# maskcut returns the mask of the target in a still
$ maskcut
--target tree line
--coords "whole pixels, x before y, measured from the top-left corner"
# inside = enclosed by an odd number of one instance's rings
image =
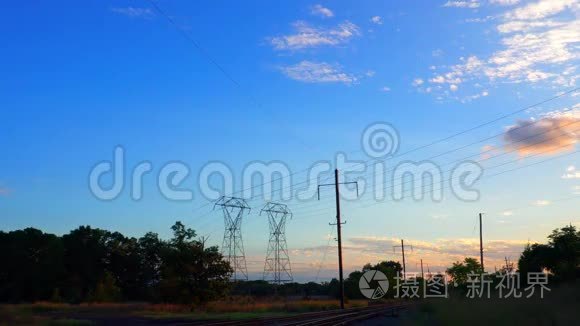
[[[0,233],[0,300],[4,302],[29,302],[43,300],[74,302],[137,300],[173,302],[203,302],[223,296],[227,290],[232,269],[215,246],[206,247],[204,242],[196,236],[195,231],[186,227],[179,221],[172,226],[173,238],[164,241],[155,233],[150,232],[139,238],[128,237],[118,232],[113,232],[88,226],[82,226],[61,237],[32,228]]]
[[[525,284],[527,280],[525,276],[529,273],[536,272],[544,272],[548,274],[552,282],[560,283],[573,281],[580,277],[580,233],[573,224],[553,230],[548,237],[548,243],[544,244],[535,243],[526,245],[518,260],[517,269],[521,276],[520,281]],[[481,264],[477,259],[468,257],[461,262],[456,262],[445,272],[457,283],[461,285],[465,285],[468,278],[468,274],[473,273],[477,274],[483,272]],[[502,266],[496,273],[515,272],[515,268],[511,266]]]
[[[172,226],[173,237],[164,241],[155,233],[150,232],[139,238],[129,237],[117,232],[82,226],[60,237],[32,228],[0,233],[0,302],[29,302],[45,300],[76,303],[83,302],[138,301],[188,303],[201,303],[231,295],[270,296],[275,295],[309,297],[322,296],[339,297],[339,280],[320,283],[290,283],[277,286],[264,281],[228,282],[233,271],[216,246],[206,246],[203,239],[198,238],[194,230],[188,228],[179,221]],[[532,244],[525,247],[518,261],[519,273],[548,271],[553,281],[571,281],[580,277],[580,232],[570,225],[555,230],[549,235],[547,244]],[[360,278],[367,270],[378,270],[387,275],[390,284],[396,284],[395,278],[402,270],[400,262],[384,261],[374,265],[367,264],[360,270],[352,271],[345,280],[345,296],[351,299],[362,299],[358,284]],[[467,274],[481,272],[481,265],[476,258],[467,258],[461,262],[455,262],[446,272],[459,284],[466,284]],[[389,291],[385,297],[392,297],[395,292]]]

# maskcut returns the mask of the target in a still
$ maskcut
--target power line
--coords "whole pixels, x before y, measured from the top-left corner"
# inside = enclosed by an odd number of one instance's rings
[[[426,159],[427,160],[431,160],[469,147],[489,140],[506,134],[506,131],[476,141],[469,144],[465,145],[437,154]],[[513,142],[514,144],[522,142],[529,139],[535,138],[539,136],[550,132],[556,129],[560,129],[565,127],[580,122],[578,121],[574,121],[563,125],[548,129],[542,132],[534,134],[530,136],[518,139],[517,141]],[[540,120],[532,121],[531,123],[510,129],[511,132],[516,131],[523,128],[528,128],[532,126],[537,123],[542,122],[541,118]],[[496,149],[490,149],[474,155],[471,155],[461,160],[463,160],[494,151]],[[304,205],[300,206],[298,210],[294,210],[297,212],[306,207],[312,206],[316,206],[319,204],[315,202],[311,205]],[[499,157],[506,154],[514,152],[516,150],[512,150],[491,158]],[[383,172],[386,173],[394,170],[396,168],[391,168]],[[455,162],[459,162],[460,160],[455,161],[443,164],[444,165],[451,164]],[[279,190],[281,191],[290,187],[286,187]],[[561,136],[567,135],[565,131]],[[526,148],[531,146],[534,144],[523,147]],[[256,195],[251,198],[257,197],[259,195]],[[309,182],[307,180],[301,183]],[[331,175],[326,178],[330,179]],[[366,175],[361,176],[356,177],[362,177]],[[330,195],[325,197],[331,197]],[[567,110],[563,112],[570,111]],[[519,148],[520,150],[523,148]],[[358,163],[359,165],[362,163]],[[343,175],[346,173],[342,173]],[[275,189],[273,193],[276,191]]]
[[[227,79],[237,87],[242,90],[242,85],[220,64],[203,48],[199,42],[198,42],[169,15],[153,0],[147,0],[159,14],[165,18],[176,30],[202,54],[202,56],[218,69]],[[580,89],[579,87],[563,92],[557,95],[542,101],[512,112],[462,131],[446,137],[418,147],[397,156],[400,156],[408,154],[434,145],[448,140],[458,136],[464,134],[491,124],[506,118],[533,108],[564,96],[576,91]],[[256,104],[262,106],[251,95],[250,100]],[[309,170],[305,169],[295,173],[291,173],[288,177]],[[211,202],[201,206],[204,207],[210,205]],[[359,150],[354,152],[361,152]],[[260,184],[264,185],[265,183]]]
[[[470,132],[491,124],[502,120],[506,118],[528,110],[541,105],[562,97],[569,94],[574,92],[580,89],[580,87],[576,87],[576,88],[566,91],[547,99],[528,106],[509,113],[470,128],[443,138],[421,146],[416,147],[401,154],[392,157],[398,157],[412,153],[420,150],[446,141],[456,137]],[[368,159],[370,160],[365,160],[365,162],[369,162],[375,159]],[[365,166],[369,166],[366,163]]]
[[[316,274],[315,280],[314,282],[316,283],[318,281],[319,277],[322,267],[326,260],[327,255],[330,247],[330,241],[333,239],[334,229],[332,226],[330,226],[331,232],[328,238],[327,244],[323,254],[322,260],[319,263],[319,267]]]
[[[226,69],[215,60],[200,44],[169,15],[153,0],[148,0],[157,12],[162,16],[189,42],[213,65],[231,82],[240,89],[242,89],[242,85],[228,73]],[[575,88],[540,102],[515,111],[504,115],[471,128],[413,149],[402,154],[398,155],[399,156],[405,155],[431,146],[445,141],[501,120],[508,117],[556,99],[580,89],[580,88]],[[310,170],[308,168],[271,181],[274,182]],[[266,183],[262,183],[238,192],[231,193],[232,195],[246,190],[250,190],[264,185]],[[212,203],[209,202],[193,210],[197,211],[202,208],[208,206]],[[251,101],[261,106],[253,97],[249,97]],[[361,152],[359,150],[354,152]]]
[[[431,159],[435,158],[457,151],[482,142],[505,134],[505,132],[488,137],[481,140],[438,154],[430,158]],[[417,148],[397,156],[401,156],[407,154],[413,151],[428,147],[436,143],[444,141],[457,135],[465,133],[487,124],[493,123],[489,121],[485,123],[462,132]],[[530,108],[550,101],[574,91],[579,88],[565,92],[559,95],[543,101],[534,105],[519,110],[503,116],[499,118],[492,120],[494,122],[506,117]],[[309,170],[309,168],[272,180],[272,183],[283,179]],[[233,193],[239,193],[246,190],[250,190],[265,185],[265,182]],[[290,187],[309,182],[309,180],[307,179],[302,182],[279,189],[281,191]],[[536,137],[541,134],[549,132],[552,129],[523,139],[518,140],[518,142],[530,138]],[[542,120],[537,120],[525,126],[516,127],[516,129],[527,127]],[[253,200],[264,193],[254,195],[247,200]],[[199,219],[210,214],[213,211],[210,211],[205,214],[197,217]],[[198,210],[210,204],[209,202],[193,211]],[[493,158],[507,154],[503,152],[503,154],[492,157]],[[326,180],[330,179],[331,175],[329,175],[324,179]],[[306,205],[301,205],[297,211],[298,211]],[[314,203],[313,207],[318,203]],[[492,150],[482,152],[484,153]],[[272,192],[275,193],[276,189]],[[359,166],[362,163],[358,163]]]
[[[190,43],[200,52],[202,56],[214,66],[233,84],[243,92],[243,86],[220,64],[206,51],[204,47],[191,36],[189,32],[184,29],[164,10],[159,6],[155,0],[147,0],[159,14],[165,18],[179,33],[184,39]],[[246,94],[249,98],[250,102],[262,108],[262,106],[252,95]],[[202,208],[210,205],[213,203],[209,202],[194,210],[197,211]],[[306,147],[311,147],[303,142],[301,139],[296,139]],[[275,121],[283,123],[284,120],[275,118]],[[305,170],[291,174],[289,176],[309,170],[305,169]],[[271,112],[265,111],[271,114]],[[232,193],[233,195],[237,193]]]
[[[539,161],[526,165],[520,166],[516,168],[502,171],[498,173],[486,176],[482,176],[480,179],[487,179],[507,173],[519,170],[525,168],[548,162],[557,159],[575,154],[580,151],[576,151]],[[384,200],[382,201],[376,201],[368,205],[361,205],[353,207],[354,209],[367,208],[372,206],[387,203],[393,200]],[[519,161],[519,159],[515,159],[517,160],[508,161],[492,167],[488,168],[488,170],[500,167],[507,164],[513,163]],[[528,158],[546,153],[550,151],[546,151],[538,153],[525,157]],[[430,191],[437,191],[442,190],[446,188],[446,185],[437,189],[430,189]],[[435,183],[431,183],[425,186],[432,187]],[[421,195],[425,195],[427,191],[424,191],[418,194]],[[402,195],[401,200],[409,197]],[[456,178],[451,178],[443,181],[450,181]],[[413,195],[413,193],[410,193],[409,196]],[[409,189],[412,191],[413,189]]]
[[[392,159],[406,155],[446,141],[456,137],[491,124],[506,118],[544,104],[572,93],[580,89],[580,87],[576,87],[576,88],[563,92],[555,96],[517,110],[486,122],[480,124],[468,129],[418,147],[412,149],[400,154],[399,154],[387,159]],[[431,159],[445,155],[468,147],[473,145],[505,134],[504,132],[475,142],[454,149],[437,155]],[[295,175],[303,173],[310,170],[310,167],[270,181],[272,183],[276,182]],[[232,193],[233,194],[238,194],[247,190],[251,190],[266,184],[265,182],[260,184],[254,185]],[[285,190],[311,181],[307,179],[305,181],[281,188],[280,191]],[[368,159],[354,165],[357,166],[364,164],[365,168],[375,159]],[[262,193],[253,196],[247,199],[247,201],[264,194]],[[194,212],[212,203],[208,203],[194,210]],[[528,126],[532,125],[542,120],[532,121]],[[324,180],[328,180],[333,176],[330,173]],[[521,126],[511,129],[516,130],[525,127],[525,126]],[[351,153],[361,152],[359,151],[352,151]],[[275,193],[276,189],[272,192]]]
[[[339,182],[339,173],[338,169],[335,169],[335,179],[334,183],[330,184],[318,184],[318,193],[320,193],[320,187],[330,186],[334,186],[335,190],[336,212],[336,224],[330,224],[332,225],[336,225],[337,229],[338,256],[339,270],[339,281],[340,285],[339,289],[340,295],[340,305],[341,309],[345,309],[345,305],[343,273],[343,260],[342,249],[341,228],[342,224],[344,224],[347,222],[341,222],[340,197],[340,190],[339,192],[340,185],[353,184],[357,184],[357,193],[358,191],[358,186],[357,182]]]
[[[579,152],[577,151],[568,154],[533,163],[513,169],[501,172],[494,175],[486,176],[481,177],[481,179],[488,178],[517,170],[556,159],[557,158],[570,155]],[[352,208],[365,208],[380,204],[392,201],[390,200],[384,200],[382,201],[376,201],[368,205],[359,205]],[[498,165],[487,168],[487,170],[495,169],[496,168],[519,161],[521,159],[516,159],[510,161],[504,162]],[[540,153],[532,154],[524,158],[529,158],[543,154],[550,151],[545,151]],[[426,185],[422,188],[432,187],[436,184],[433,182]],[[430,189],[430,191],[438,191],[447,188],[444,186],[437,189]],[[418,194],[422,196],[426,194],[429,190],[425,190]],[[411,193],[410,192],[409,196],[415,195],[412,192],[416,189],[410,189]],[[401,200],[406,199],[408,196],[401,195]],[[456,178],[449,178],[449,180],[443,180],[442,183],[445,181],[450,181]],[[391,188],[398,185],[393,185],[385,189]],[[370,200],[366,200],[359,203],[367,202]],[[404,195],[405,190],[403,190]]]
[[[515,208],[505,208],[501,210],[496,211],[489,214],[498,214],[503,213],[507,211],[516,211],[520,210],[534,206],[534,204],[528,204],[528,205]],[[556,199],[552,199],[548,200],[550,204],[557,202],[567,201],[569,200],[576,199],[580,198],[580,195],[572,195],[574,196],[570,196],[562,198]]]
[[[563,132],[562,134],[549,138],[541,140],[537,142],[521,147],[517,147],[509,151],[505,151],[499,154],[492,156],[479,160],[480,162],[492,159],[499,157],[541,144],[549,141],[554,140],[560,137],[568,135],[568,132]],[[535,138],[541,135],[546,134],[554,130],[558,129],[575,124],[580,122],[580,121],[575,121],[553,128],[548,129],[543,132],[534,134],[530,136],[516,140],[513,144],[516,144],[531,139]],[[485,151],[446,163],[438,165],[438,168],[448,165],[461,162],[481,155],[495,151],[495,149],[490,149]],[[407,184],[410,181],[408,181],[398,184],[393,184],[392,186],[382,189],[383,190],[400,186]],[[395,170],[395,168],[388,170],[384,171],[384,173],[390,172]],[[439,154],[426,160],[429,160],[442,155]],[[379,185],[383,185],[386,183],[384,181]],[[580,131],[580,129],[572,131],[575,132]],[[403,180],[403,177],[400,177],[399,180]],[[452,170],[444,171],[446,172],[451,172]],[[303,206],[299,208],[305,208],[304,204]],[[432,169],[428,169],[428,171],[432,171]],[[297,212],[301,211],[298,208]],[[377,185],[375,182],[375,188]]]

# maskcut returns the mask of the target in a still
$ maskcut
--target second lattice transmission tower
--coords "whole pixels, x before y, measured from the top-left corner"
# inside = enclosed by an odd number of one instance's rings
[[[264,280],[277,284],[293,281],[290,262],[287,245],[285,231],[286,223],[287,219],[292,217],[292,214],[286,205],[278,203],[267,203],[260,213],[267,213],[269,224],[270,234],[266,258],[264,268]]]

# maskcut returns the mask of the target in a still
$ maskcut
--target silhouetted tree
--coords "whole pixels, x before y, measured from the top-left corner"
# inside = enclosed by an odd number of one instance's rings
[[[231,268],[218,251],[217,247],[206,247],[203,242],[195,238],[195,231],[178,222],[172,228],[174,235],[169,241],[163,241],[154,233],[148,233],[140,239],[126,237],[122,233],[82,226],[60,237],[42,232],[33,228],[5,233],[0,231],[0,259],[3,263],[0,269],[0,301],[20,302],[25,301],[47,300],[76,302],[87,301],[148,300],[154,301],[162,299],[169,302],[201,302],[225,295]]]
[[[157,291],[161,277],[161,271],[163,263],[162,256],[164,249],[167,244],[160,239],[156,233],[149,232],[139,239],[138,242],[140,262],[140,268],[138,276],[138,282],[142,287],[142,294],[144,299],[145,298],[156,302],[159,298]]]
[[[63,260],[63,245],[56,235],[46,234],[39,230],[32,228],[5,233],[0,231],[0,261],[3,265],[0,269],[0,300],[14,302],[40,300],[48,300],[62,283],[60,281],[64,275]]]
[[[465,285],[468,278],[468,274],[480,274],[483,272],[482,267],[480,263],[477,259],[468,257],[462,262],[456,261],[451,267],[446,270],[447,274],[450,275],[454,282],[460,285]]]
[[[396,277],[401,273],[402,269],[400,262],[390,261],[383,261],[373,265],[369,263],[363,266],[362,271],[355,271],[351,272],[345,282],[345,294],[348,298],[355,299],[364,299],[364,297],[360,291],[359,286],[359,281],[363,274],[368,271],[371,270],[379,271],[386,275],[389,281],[389,288],[385,296],[387,298],[393,298],[396,292],[394,288],[396,284]],[[374,287],[376,285],[374,281],[370,285]]]
[[[228,262],[224,261],[216,246],[206,247],[202,241],[195,239],[195,231],[185,227],[181,222],[177,222],[172,228],[174,235],[162,252],[163,265],[161,271],[161,281],[159,285],[161,298],[167,301],[190,302],[202,302],[215,299],[225,294],[229,284],[229,277],[233,271]]]
[[[548,244],[537,244],[527,245],[521,255],[518,262],[518,269],[521,275],[525,275],[530,272],[540,272],[546,270],[552,273],[557,280],[572,280],[580,276],[580,233],[574,226],[570,225],[554,230],[548,237],[549,241]]]
[[[75,302],[79,302],[87,299],[92,296],[98,282],[104,280],[107,264],[108,249],[107,243],[111,235],[109,231],[98,229],[94,229],[89,226],[82,226],[61,237],[64,247],[64,266],[66,273],[65,285],[63,290],[64,296]]]

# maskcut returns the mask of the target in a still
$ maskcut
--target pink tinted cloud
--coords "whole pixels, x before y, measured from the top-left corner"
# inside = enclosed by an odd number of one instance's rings
[[[580,128],[580,118],[569,116],[553,116],[536,121],[534,120],[518,120],[515,125],[509,127],[504,136],[505,147],[510,150],[514,150],[521,155],[535,154],[552,155],[572,150],[579,139],[578,132]]]

